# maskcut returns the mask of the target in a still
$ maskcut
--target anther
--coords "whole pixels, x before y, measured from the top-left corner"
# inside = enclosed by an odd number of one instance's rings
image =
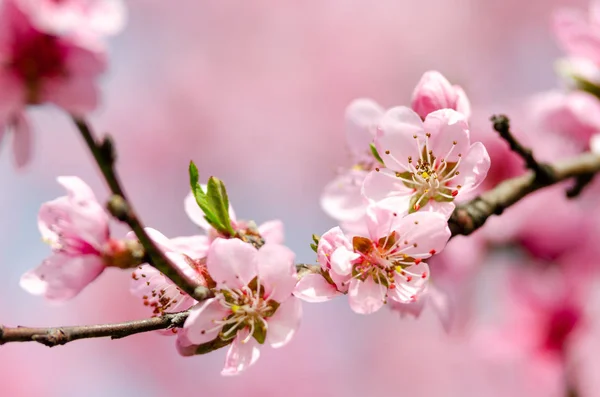
[[[389,152],[391,151],[387,150],[386,149],[385,154],[389,154],[388,155],[391,153]]]
[[[415,265],[416,265],[420,264],[422,260],[420,258],[416,258],[414,261]]]
[[[437,252],[435,251],[437,250],[433,249],[429,252],[432,256],[433,255]]]

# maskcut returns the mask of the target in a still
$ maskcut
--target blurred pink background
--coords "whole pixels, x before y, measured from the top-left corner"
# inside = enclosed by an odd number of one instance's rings
[[[585,1],[523,0],[319,1],[186,1],[130,0],[127,30],[111,40],[111,70],[105,80],[103,107],[92,117],[97,132],[111,132],[117,143],[121,176],[144,222],[171,236],[193,234],[196,230],[183,211],[182,201],[188,190],[187,164],[193,158],[204,178],[215,174],[225,181],[239,217],[260,222],[278,217],[285,222],[287,243],[297,254],[297,262],[315,262],[309,246],[311,233],[320,234],[335,224],[319,209],[318,199],[323,187],[347,160],[343,135],[343,110],[354,97],[371,97],[385,106],[408,104],[413,88],[424,71],[435,68],[466,90],[474,107],[474,119],[484,120],[494,112],[510,112],[520,98],[558,86],[552,63],[561,55],[550,31],[550,14],[556,6],[587,7]],[[497,307],[492,291],[506,272],[491,261],[485,264],[473,287],[478,298],[472,323],[447,336],[430,310],[417,321],[385,310],[368,317],[353,314],[343,298],[323,305],[305,304],[303,325],[291,344],[280,350],[265,349],[257,364],[238,378],[224,378],[219,375],[225,351],[184,359],[176,354],[173,338],[147,334],[116,341],[89,340],[51,349],[35,344],[11,344],[0,347],[0,395],[10,397],[172,396],[182,394],[232,396],[536,396],[565,395],[560,386],[544,388],[525,370],[526,358],[510,358],[490,363],[477,347],[473,329],[494,319]],[[21,274],[41,261],[50,251],[40,240],[35,221],[39,204],[63,194],[54,177],[75,174],[88,182],[102,199],[107,193],[95,167],[68,118],[57,109],[46,107],[31,111],[36,135],[35,160],[25,171],[15,173],[6,147],[0,153],[0,176],[3,188],[0,197],[0,265],[4,268],[0,291],[0,322],[7,325],[49,326],[120,321],[145,317],[141,301],[129,294],[129,274],[110,269],[74,300],[58,307],[23,292],[17,284]],[[599,396],[597,365],[589,364],[582,373],[582,396]],[[599,348],[597,339],[587,338],[579,349]],[[126,229],[114,227],[122,236]]]

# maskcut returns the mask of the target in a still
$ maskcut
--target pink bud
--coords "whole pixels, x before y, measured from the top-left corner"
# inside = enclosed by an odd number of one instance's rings
[[[413,110],[423,119],[430,113],[442,109],[452,109],[463,113],[466,117],[470,117],[470,104],[463,90],[458,86],[454,86],[440,73],[436,71],[429,71],[424,74],[413,92],[411,105]]]

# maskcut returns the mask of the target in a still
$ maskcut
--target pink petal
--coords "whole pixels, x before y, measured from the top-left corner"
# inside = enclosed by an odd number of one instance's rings
[[[198,346],[190,342],[187,336],[187,333],[185,329],[179,329],[176,335],[177,335],[176,344],[176,348],[178,352],[181,356],[187,357],[195,355]]]
[[[13,153],[15,164],[18,168],[20,168],[28,164],[31,158],[33,145],[32,140],[32,133],[30,124],[28,120],[22,112],[18,112],[12,120],[13,136]]]
[[[382,118],[379,124],[377,135],[375,139],[375,143],[378,151],[386,166],[392,170],[402,172],[407,171],[408,158],[411,157],[415,159],[419,158],[420,152],[417,141],[414,137],[416,135],[421,143],[424,138],[424,127],[420,117],[414,111],[407,107],[395,107],[388,110]],[[389,150],[389,154],[385,153]]]
[[[284,227],[283,223],[279,220],[271,220],[273,221],[268,221],[258,226],[258,230],[261,236],[262,236],[266,243],[273,244],[284,244]]]
[[[384,115],[384,109],[372,100],[363,98],[355,100],[348,105],[345,116],[346,120],[346,138],[351,152],[356,156],[360,156],[364,153],[369,151],[369,145],[373,140],[378,121]]]
[[[439,160],[443,159],[449,162],[454,162],[458,161],[460,155],[465,156],[470,148],[470,141],[468,124],[464,115],[452,109],[442,109],[429,114],[424,122],[424,127],[426,132],[431,134],[428,147]]]
[[[446,201],[438,202],[434,200],[430,200],[423,208],[418,211],[421,212],[427,212],[436,213],[443,216],[447,219],[449,219],[456,207],[455,203]],[[458,197],[461,195],[457,196]]]
[[[177,246],[167,237],[157,230],[149,227],[144,228],[146,233],[158,247],[162,250],[166,252],[178,252]]]
[[[399,313],[401,318],[402,318],[408,315],[415,318],[419,318],[425,306],[426,299],[421,299],[415,302],[409,303],[402,303],[392,299],[388,303],[388,307],[394,312]]]
[[[332,299],[340,294],[333,285],[326,281],[322,275],[318,274],[309,274],[302,277],[298,282],[294,290],[293,294],[297,297],[307,302],[313,303],[324,302]]]
[[[591,152],[595,154],[600,155],[600,134],[597,134],[593,135],[590,141],[590,148]]]
[[[267,243],[259,249],[257,257],[258,274],[261,284],[265,289],[265,296],[278,302],[282,302],[289,298],[293,291],[297,281],[296,276],[296,268],[294,263],[295,255],[290,249],[285,246]]]
[[[184,327],[187,342],[198,345],[212,341],[217,337],[221,329],[215,322],[223,320],[232,313],[220,303],[218,298],[212,298],[198,304],[191,309],[188,317],[185,322]]]
[[[339,275],[349,275],[352,270],[352,262],[357,259],[360,258],[360,254],[356,253],[349,249],[343,246],[336,249],[332,254],[330,260],[331,270]]]
[[[61,254],[54,254],[46,260],[38,267],[24,274],[21,278],[20,283],[21,287],[31,294],[38,295],[43,295],[47,299],[55,301],[62,301],[70,299],[77,295],[80,291],[99,276],[105,268],[101,259],[97,256],[91,255],[79,256],[73,257]]]
[[[370,172],[366,177],[362,189],[362,194],[371,201],[379,201],[391,197],[405,197],[407,205],[405,209],[399,209],[399,211],[408,211],[408,204],[410,200],[410,196],[413,194],[413,190],[408,187],[397,177],[395,172],[390,169],[379,169],[379,171],[375,170]]]
[[[387,288],[379,284],[375,283],[371,277],[367,277],[366,281],[360,281],[356,279],[352,280],[348,291],[349,303],[352,310],[357,313],[362,314],[370,314],[376,312],[383,306]]]
[[[44,92],[43,96],[44,100],[53,103],[59,107],[64,109],[70,113],[79,116],[84,116],[92,111],[98,106],[99,96],[97,85],[94,79],[87,77],[74,76],[67,78],[60,77],[46,83],[44,87]]]
[[[457,97],[455,110],[464,115],[467,120],[471,117],[471,105],[469,100],[463,88],[457,85],[453,85]]]
[[[210,246],[209,238],[204,235],[197,235],[195,236],[184,236],[172,238],[170,241],[172,246],[176,252],[180,252],[192,258],[193,259],[197,259],[205,257],[207,253]]]
[[[365,199],[361,193],[363,182],[368,173],[367,171],[351,169],[338,176],[325,187],[320,201],[322,209],[331,217],[337,220],[344,221],[349,221],[358,219],[363,215],[366,207]]]
[[[440,73],[436,71],[427,71],[422,77],[415,88],[412,95],[411,106],[414,111],[423,119],[430,113],[440,109],[449,108],[454,108],[456,101],[456,94],[454,89],[448,80]]]
[[[592,30],[585,16],[582,12],[564,9],[555,13],[553,24],[554,31],[559,43],[565,50],[571,54],[590,59],[596,62],[600,61],[600,41],[598,36]]]
[[[367,209],[367,215],[365,219],[371,240],[375,241],[382,237],[388,236],[392,231],[397,229],[397,224],[408,212],[410,197],[390,197],[372,204]]]
[[[97,201],[95,196],[92,190],[83,180],[78,177],[72,176],[61,176],[57,178],[57,182],[63,186],[67,192],[70,199],[77,201],[84,201],[86,200]]]
[[[396,274],[395,280],[396,288],[389,290],[388,296],[395,301],[402,303],[407,303],[416,302],[425,290],[430,277],[429,266],[424,262],[422,262],[417,265],[410,266],[404,269],[403,270],[406,276],[403,276]]]
[[[227,239],[217,238],[212,244],[209,250],[207,258],[207,266],[210,276],[219,284],[225,284],[231,288],[240,288],[248,284],[253,278],[257,276],[258,268],[258,252],[253,246],[238,239]]]
[[[419,211],[408,215],[398,220],[393,228],[400,233],[399,240],[408,242],[408,245],[402,244],[399,247],[402,253],[412,257],[422,259],[427,258],[436,253],[441,252],[444,248],[451,235],[445,216],[431,212]]]
[[[460,195],[466,194],[479,186],[487,176],[491,163],[489,155],[484,145],[480,142],[475,142],[470,148],[467,154],[463,158],[459,167],[461,173],[451,182],[453,186],[461,185],[459,192]]]
[[[452,326],[454,318],[454,308],[447,293],[446,293],[431,284],[426,293],[426,298],[428,305],[430,305],[436,313],[441,322],[443,327],[446,332],[449,332]]]
[[[228,376],[237,375],[255,363],[259,359],[260,354],[258,342],[253,338],[249,338],[248,343],[243,343],[243,340],[247,338],[249,331],[245,329],[237,333],[237,335],[227,353],[224,370],[223,368],[221,375]]]
[[[296,331],[299,327],[302,315],[302,304],[300,300],[295,297],[291,297],[281,304],[273,316],[267,319],[268,325],[266,340],[273,348],[280,348],[287,344],[291,339]]]

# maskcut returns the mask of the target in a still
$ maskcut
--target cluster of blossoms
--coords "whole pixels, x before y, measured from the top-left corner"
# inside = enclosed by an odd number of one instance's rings
[[[390,299],[395,302],[393,309],[406,313],[419,313],[422,306],[420,297],[427,293],[430,270],[425,260],[442,251],[450,237],[447,221],[455,207],[454,201],[469,196],[484,179],[490,166],[490,159],[484,146],[479,142],[471,144],[468,120],[470,113],[469,101],[461,88],[450,84],[438,71],[426,72],[413,92],[411,108],[400,106],[385,110],[372,100],[360,99],[351,103],[346,110],[348,144],[354,165],[326,186],[321,202],[323,209],[342,225],[329,230],[315,244],[321,270],[301,279],[296,288],[296,295],[307,301],[321,302],[340,294],[348,294],[351,308],[358,313],[367,314],[377,311]]]

